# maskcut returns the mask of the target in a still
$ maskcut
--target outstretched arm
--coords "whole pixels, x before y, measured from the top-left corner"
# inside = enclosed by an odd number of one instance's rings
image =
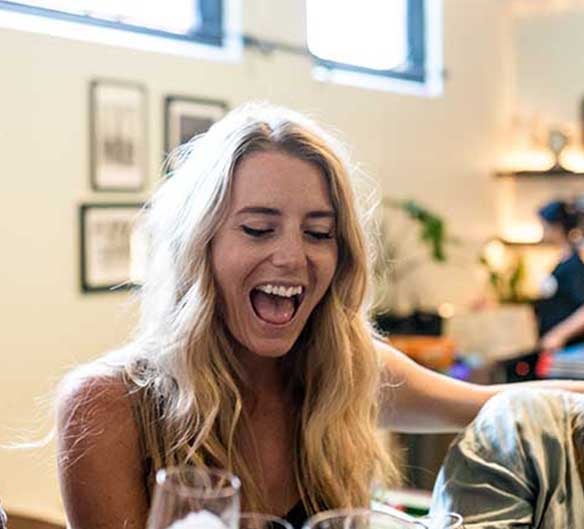
[[[562,389],[584,393],[584,381],[553,380],[494,385],[480,385],[460,381],[432,371],[417,364],[402,353],[384,342],[375,341],[383,362],[383,384],[381,392],[381,426],[400,432],[423,433],[458,432],[471,422],[485,403],[493,396],[508,389],[532,388],[537,389]]]
[[[584,331],[584,306],[582,306],[568,317],[548,331],[541,339],[540,343],[543,350],[552,352],[563,347],[570,339]]]

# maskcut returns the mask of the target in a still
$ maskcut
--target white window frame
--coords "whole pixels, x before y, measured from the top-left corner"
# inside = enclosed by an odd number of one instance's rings
[[[67,39],[130,49],[185,57],[227,62],[236,62],[241,60],[243,49],[241,34],[241,6],[242,0],[223,0],[223,29],[224,37],[222,46],[216,46],[193,41],[178,40],[161,36],[144,33],[138,33],[122,29],[98,26],[75,21],[63,20],[39,14],[0,9],[0,27],[2,28],[47,35]]]
[[[318,82],[332,83],[369,89],[423,97],[438,97],[442,95],[444,90],[443,41],[443,0],[425,0],[424,5],[425,29],[425,58],[426,74],[423,82],[369,74],[364,72],[352,71],[341,68],[332,68],[316,64],[313,68],[313,76]]]

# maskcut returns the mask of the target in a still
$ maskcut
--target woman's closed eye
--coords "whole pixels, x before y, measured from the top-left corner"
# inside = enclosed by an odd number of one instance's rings
[[[317,231],[311,230],[309,230],[305,232],[305,233],[314,239],[319,240],[333,239],[333,233],[328,231],[324,232]]]
[[[273,232],[274,230],[270,228],[264,229],[256,229],[249,226],[243,225],[241,225],[241,228],[244,233],[250,236],[255,237],[261,237],[268,234]]]
[[[245,234],[255,238],[259,238],[273,233],[275,230],[272,228],[257,229],[246,225],[241,225],[240,227]],[[324,240],[331,239],[335,236],[332,231],[305,230],[305,234],[311,238],[315,240]]]

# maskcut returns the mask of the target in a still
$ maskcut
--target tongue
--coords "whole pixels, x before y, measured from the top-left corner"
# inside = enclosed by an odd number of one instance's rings
[[[253,290],[251,296],[251,300],[256,313],[260,318],[269,323],[278,324],[286,323],[291,320],[294,314],[294,303],[292,299],[274,295],[270,295],[258,290]]]

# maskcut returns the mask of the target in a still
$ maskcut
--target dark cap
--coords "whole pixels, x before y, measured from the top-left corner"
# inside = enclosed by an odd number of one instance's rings
[[[546,204],[538,210],[539,217],[550,224],[560,224],[567,233],[579,225],[580,217],[576,208],[570,203],[560,200],[556,200]]]

